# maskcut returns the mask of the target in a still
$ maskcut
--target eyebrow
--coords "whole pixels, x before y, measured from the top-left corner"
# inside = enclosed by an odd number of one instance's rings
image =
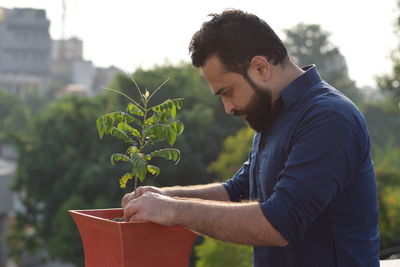
[[[218,89],[217,89],[215,93],[212,93],[216,96],[219,96],[222,92],[223,90],[227,88],[228,87],[222,87]]]

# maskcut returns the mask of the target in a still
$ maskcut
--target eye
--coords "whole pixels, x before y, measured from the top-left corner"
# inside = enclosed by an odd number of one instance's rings
[[[227,89],[223,91],[221,95],[223,97],[230,97],[232,94],[232,90],[231,89]]]

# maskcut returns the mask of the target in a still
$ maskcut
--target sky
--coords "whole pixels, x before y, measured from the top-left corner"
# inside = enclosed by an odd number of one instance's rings
[[[66,16],[65,37],[77,37],[83,40],[84,48],[84,58],[92,61],[96,66],[105,67],[113,65],[131,73],[138,67],[147,68],[168,63],[176,64],[182,61],[190,62],[190,56],[188,52],[188,45],[194,32],[198,30],[203,22],[207,20],[210,13],[220,13],[227,8],[236,8],[255,14],[266,21],[283,40],[285,36],[282,30],[290,28],[301,22],[321,25],[322,29],[331,33],[330,41],[337,46],[346,59],[351,79],[355,80],[359,87],[376,85],[374,77],[391,71],[392,64],[390,58],[391,52],[400,41],[394,32],[394,22],[396,18],[396,0],[301,0],[281,0],[277,1],[263,0],[204,0],[200,1],[184,0],[116,0],[110,1],[102,0],[66,0]],[[46,9],[47,17],[51,21],[50,34],[53,39],[61,38],[62,0],[0,0],[0,6],[5,8],[24,7]]]

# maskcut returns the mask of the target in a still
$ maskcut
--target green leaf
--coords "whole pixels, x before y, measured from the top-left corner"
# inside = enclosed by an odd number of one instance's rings
[[[160,169],[158,167],[151,165],[147,165],[147,169],[149,173],[150,172],[153,176],[158,176],[160,173]]]
[[[172,149],[168,148],[166,149],[162,149],[156,150],[148,154],[148,156],[153,157],[161,157],[165,159],[175,161],[177,165],[178,161],[179,163],[180,155],[180,151],[177,149]]]
[[[170,114],[173,119],[176,117],[176,106],[174,105],[173,104],[170,110]]]
[[[146,120],[145,119],[145,124],[148,125],[152,125],[159,122],[161,118],[161,113],[157,112],[154,112],[154,114]]]
[[[169,127],[168,125],[167,132],[167,139],[168,143],[172,146],[175,142],[176,141],[177,133],[175,129],[171,124]]]
[[[137,152],[132,155],[131,161],[133,169],[132,170],[142,183],[144,181],[147,173],[147,166],[148,164],[146,159],[146,155],[145,155],[141,153]]]
[[[111,128],[105,130],[108,130],[108,134],[109,134],[127,143],[134,144],[136,144],[137,143],[126,134],[126,133],[119,129],[115,127],[109,127]]]
[[[168,112],[169,111],[165,110],[161,113],[160,121],[163,122],[168,122]]]
[[[182,106],[183,98],[180,98],[176,99],[168,99],[163,102],[160,104],[152,107],[151,110],[158,112],[166,110],[166,109],[171,110],[172,108],[172,106],[174,106],[179,110]]]
[[[166,130],[168,126],[163,124],[155,124],[145,128],[144,132],[147,136],[155,138],[158,141],[166,140],[167,138],[167,134]]]
[[[132,127],[128,124],[124,122],[120,122],[117,127],[117,128],[125,133],[129,133],[136,137],[140,138],[141,136],[140,132],[136,129]]]
[[[102,138],[105,134],[112,135],[124,141],[129,143],[130,142],[129,137],[117,132],[115,129],[114,124],[117,123],[126,123],[133,122],[141,126],[141,122],[139,120],[128,114],[123,112],[113,112],[104,115],[96,119],[96,124],[100,138]],[[122,128],[117,126],[116,130],[117,129],[123,132],[127,131],[123,129]],[[127,124],[129,127],[129,129],[133,128]]]
[[[174,127],[177,133],[177,135],[183,134],[182,133],[184,129],[184,124],[180,121],[175,121],[171,123],[171,126]]]
[[[131,114],[143,117],[144,116],[144,112],[136,105],[132,103],[129,103],[128,106],[128,110]]]
[[[132,116],[131,115],[124,112],[114,112],[110,114],[114,114],[117,123],[123,122],[130,123],[132,123],[133,122],[138,125],[141,126],[141,121]]]
[[[139,152],[138,148],[135,146],[131,146],[127,149],[126,154],[127,154],[131,157],[137,152]]]
[[[133,178],[134,176],[135,175],[131,172],[127,173],[126,173],[119,179],[120,187],[121,188],[126,188],[126,185],[128,180]]]
[[[96,119],[96,124],[98,132],[100,138],[101,140],[104,135],[104,130],[103,121],[102,117],[100,117]]]
[[[111,155],[110,160],[112,165],[115,165],[116,160],[117,161],[127,162],[131,159],[129,157],[123,154],[117,153]]]
[[[179,98],[179,99],[172,100],[179,111],[182,107],[183,103],[183,98]]]

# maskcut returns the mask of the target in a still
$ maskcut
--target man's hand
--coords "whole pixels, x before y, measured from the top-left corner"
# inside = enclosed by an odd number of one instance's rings
[[[141,186],[136,189],[136,194],[134,190],[133,192],[127,194],[122,198],[121,205],[121,206],[124,210],[127,204],[127,203],[136,198],[138,198],[142,196],[145,192],[152,192],[157,193],[163,195],[167,195],[165,190],[163,190],[159,188],[151,186]]]
[[[139,197],[131,199],[125,204],[124,209],[124,215],[125,221],[129,222],[138,221],[151,221],[159,224],[166,225],[174,225],[175,213],[176,215],[175,208],[179,200],[165,196],[161,194],[152,192],[148,190]]]

